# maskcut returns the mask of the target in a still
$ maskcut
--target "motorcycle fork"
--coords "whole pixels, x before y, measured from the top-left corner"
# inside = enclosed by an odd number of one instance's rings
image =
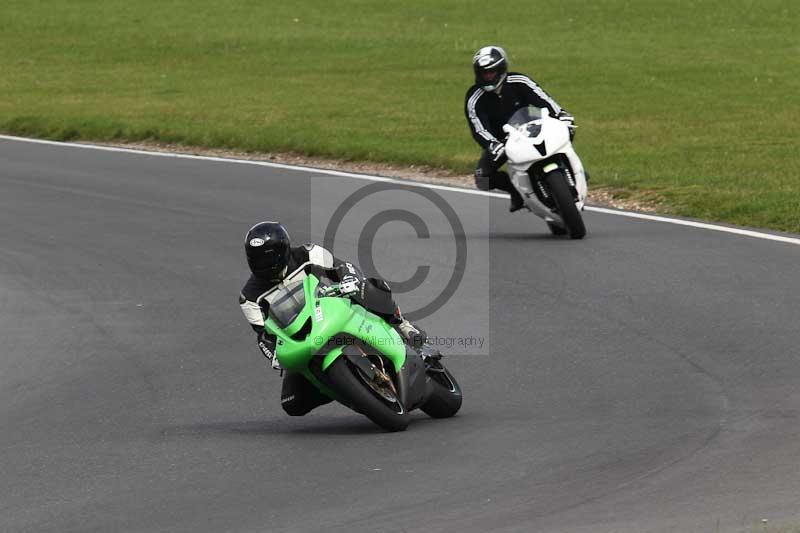
[[[573,197],[577,202],[578,196],[576,181],[568,159],[565,154],[556,154],[544,160],[539,161],[531,165],[527,171],[534,192],[540,201],[550,209],[556,209],[545,181],[545,177],[554,170],[559,169],[563,171],[567,179]]]
[[[397,389],[390,375],[386,370],[382,357],[366,353],[360,346],[354,346],[361,355],[354,355],[347,357],[354,365],[373,389],[380,393],[381,390],[387,390],[396,397],[398,396]]]

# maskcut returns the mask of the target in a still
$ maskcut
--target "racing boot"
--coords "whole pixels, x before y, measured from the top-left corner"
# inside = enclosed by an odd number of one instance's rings
[[[425,362],[438,361],[442,356],[441,352],[429,342],[426,332],[406,319],[403,319],[403,322],[395,327],[404,339],[407,344],[415,349],[422,357]]]
[[[492,185],[496,188],[508,192],[510,196],[510,201],[509,212],[515,212],[525,207],[524,199],[513,185],[507,172],[503,171],[497,171],[492,178]]]
[[[434,346],[429,343],[427,333],[423,330],[403,317],[397,308],[392,324],[407,344],[416,350],[423,358],[427,362],[430,360],[439,360],[442,355]]]
[[[509,212],[516,212],[526,206],[522,197],[516,189],[512,187],[512,191],[509,191],[510,195],[510,201]]]

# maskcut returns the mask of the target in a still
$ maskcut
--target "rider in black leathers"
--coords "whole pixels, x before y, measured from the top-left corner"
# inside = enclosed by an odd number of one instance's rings
[[[519,73],[507,71],[508,63],[506,52],[500,46],[486,46],[477,51],[473,58],[473,68],[475,75],[475,84],[470,87],[465,96],[465,114],[473,137],[483,150],[475,172],[476,187],[481,190],[500,189],[509,193],[511,201],[509,211],[514,212],[525,206],[522,197],[513,186],[507,173],[498,169],[506,162],[503,126],[517,109],[530,105],[548,109],[551,115],[568,124],[572,137],[574,130],[574,118],[560,106],[535,82],[529,77]]]
[[[273,368],[280,369],[275,353],[276,338],[264,331],[265,315],[268,310],[268,303],[261,298],[271,289],[292,273],[303,267],[307,272],[323,273],[327,276],[353,289],[349,297],[393,325],[408,344],[418,349],[424,357],[439,357],[438,352],[427,343],[427,333],[403,317],[392,296],[391,290],[384,280],[366,277],[354,264],[336,259],[327,249],[315,244],[292,247],[285,227],[281,223],[268,221],[255,224],[248,232],[245,239],[245,250],[251,273],[240,294],[239,300],[240,306],[247,320],[258,336],[258,345],[263,355],[270,360]],[[284,375],[281,396],[282,407],[289,415],[302,416],[317,406],[330,402],[330,398],[321,393],[299,373],[286,371]]]

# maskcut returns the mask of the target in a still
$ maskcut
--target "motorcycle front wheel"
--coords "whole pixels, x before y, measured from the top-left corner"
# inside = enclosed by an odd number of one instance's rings
[[[566,176],[563,170],[557,169],[547,174],[545,181],[557,208],[557,212],[563,221],[570,239],[582,239],[586,234],[586,230],[581,214],[576,205]]]
[[[331,364],[326,373],[332,387],[345,401],[350,408],[366,416],[375,423],[384,429],[392,432],[405,430],[410,422],[410,415],[398,398],[390,389],[383,389],[372,384],[361,372],[358,368],[348,362],[345,357],[340,357]]]

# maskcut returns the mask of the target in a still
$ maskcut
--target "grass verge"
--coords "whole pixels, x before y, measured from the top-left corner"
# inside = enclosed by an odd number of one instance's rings
[[[510,51],[513,69],[529,73],[578,119],[577,148],[592,173],[593,184],[632,198],[658,198],[664,212],[736,224],[800,232],[800,39],[800,5],[791,0],[640,0],[610,0],[488,4],[470,0],[446,0],[387,3],[375,0],[268,2],[74,0],[70,2],[6,0],[0,6],[0,130],[14,134],[65,140],[143,140],[259,152],[290,152],[348,160],[428,165],[467,173],[479,155],[463,120],[463,95],[471,81],[470,56],[481,44],[500,43]]]

